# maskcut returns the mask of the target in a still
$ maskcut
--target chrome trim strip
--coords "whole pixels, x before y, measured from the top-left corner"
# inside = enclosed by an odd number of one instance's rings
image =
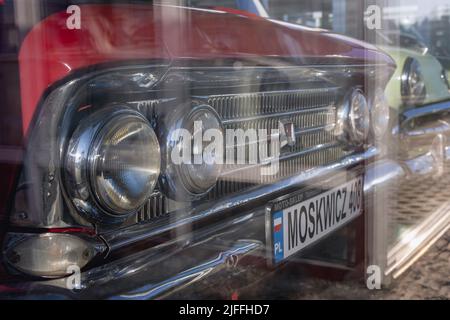
[[[307,113],[313,113],[323,111],[327,111],[331,112],[335,111],[335,107],[333,106],[325,106],[327,107],[310,108],[297,110],[293,111],[277,113],[271,113],[254,116],[243,118],[235,118],[223,120],[222,123],[225,125],[236,123],[246,122],[270,118],[281,118],[290,116],[295,115]]]
[[[441,102],[428,105],[418,108],[412,108],[407,110],[402,113],[403,118],[401,122],[404,123],[408,122],[413,119],[442,112],[446,111],[450,111],[450,101],[443,101],[445,102]]]
[[[317,64],[295,65],[283,65],[269,66],[270,67],[282,70],[296,70],[305,68],[310,69],[308,68],[327,69],[336,69],[342,71],[341,69],[360,69],[362,72],[368,68],[376,69],[374,68],[386,67],[387,65],[383,63],[373,63],[371,64]],[[198,70],[202,71],[209,70],[236,70],[235,66],[215,66],[207,67],[195,66],[196,67],[187,66],[187,67],[174,64],[172,66],[178,70]],[[253,70],[251,69],[259,70],[263,70],[268,68],[268,66],[264,66],[259,65],[253,66],[244,65],[239,67],[239,70]]]
[[[295,133],[296,136],[304,134],[319,132],[324,131],[329,132],[333,130],[336,126],[337,125],[335,123],[327,124],[327,125],[317,127],[313,127],[302,129],[296,130]]]
[[[335,91],[341,89],[340,87],[336,86],[329,86],[331,87],[317,88],[286,90],[275,90],[259,92],[265,94],[263,95],[280,94],[284,95],[286,94],[319,93],[324,92]],[[258,92],[254,93],[234,94],[216,94],[204,96],[193,96],[196,97],[207,98],[212,99],[217,98],[215,99],[230,97],[243,97],[257,95]],[[299,68],[297,67],[287,67],[293,69]]]
[[[316,145],[310,148],[305,149],[294,153],[289,153],[281,156],[277,159],[279,162],[306,155],[315,152],[330,148],[337,147],[339,146],[339,143],[333,142],[331,143]],[[249,170],[268,165],[274,160],[272,159],[269,159],[257,164],[244,165],[240,167],[224,171],[221,175],[221,177],[237,173],[237,172]]]
[[[336,126],[336,124],[332,123],[333,124],[329,124],[322,126],[312,127],[303,129],[295,130],[294,134],[295,134],[296,137],[305,134],[315,133],[319,133],[323,131],[327,132],[331,132]],[[228,145],[224,148],[229,149],[237,147],[246,147],[253,144],[263,143],[269,141],[269,140],[268,136],[267,138],[260,138],[256,141],[251,141],[248,143],[241,144],[237,143],[235,145],[231,145],[231,146]]]

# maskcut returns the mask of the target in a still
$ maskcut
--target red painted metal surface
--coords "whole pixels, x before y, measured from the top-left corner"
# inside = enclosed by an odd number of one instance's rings
[[[69,14],[63,12],[55,14],[42,21],[32,29],[23,42],[19,57],[22,105],[23,131],[26,133],[40,98],[47,87],[77,69],[100,63],[124,60],[147,59],[180,59],[184,58],[197,59],[228,58],[289,57],[305,58],[316,57],[343,57],[364,60],[391,60],[386,55],[382,54],[370,45],[357,42],[345,37],[337,37],[298,26],[261,19],[256,19],[218,11],[199,10],[168,6],[134,5],[83,5],[81,9],[81,30],[69,30],[66,25]]]

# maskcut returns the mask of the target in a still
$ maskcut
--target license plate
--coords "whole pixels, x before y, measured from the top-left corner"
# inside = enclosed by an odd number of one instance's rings
[[[270,203],[267,208],[266,225],[266,233],[268,242],[267,246],[271,264],[277,264],[312,244],[351,221],[362,213],[364,192],[363,191],[363,176],[358,176],[352,180],[323,192],[319,193],[313,190],[298,192],[276,200]]]

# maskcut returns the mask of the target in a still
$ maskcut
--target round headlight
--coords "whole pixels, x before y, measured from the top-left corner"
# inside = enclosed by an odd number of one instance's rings
[[[358,146],[364,143],[367,139],[370,128],[370,113],[367,101],[363,93],[360,89],[354,89],[349,93],[347,94],[342,105],[338,110],[337,115],[337,119],[335,133],[341,141],[353,146]]]
[[[403,99],[405,104],[418,104],[422,102],[425,98],[426,94],[426,88],[423,75],[419,63],[416,59],[412,58],[408,58],[405,63],[402,75],[401,82],[401,91]]]
[[[223,157],[223,154],[211,153],[204,153],[204,149],[209,143],[199,139],[195,139],[196,130],[200,128],[203,133],[210,129],[214,129],[222,132],[222,126],[217,114],[211,109],[207,107],[202,107],[196,109],[190,113],[185,122],[186,128],[189,131],[193,133],[192,150],[194,158],[191,164],[182,164],[181,167],[180,174],[184,185],[188,191],[194,194],[202,194],[210,190],[216,183],[222,169],[222,165],[219,157]],[[201,161],[195,162],[195,156],[202,155]]]
[[[370,128],[370,114],[368,104],[366,98],[363,93],[359,90],[355,90],[352,94],[350,100],[349,120],[350,126],[350,137],[351,141],[357,144],[363,143],[367,138]]]
[[[389,127],[390,119],[390,109],[389,104],[385,95],[383,91],[379,87],[375,92],[371,99],[370,106],[372,125],[374,135],[376,139],[382,138],[387,131]]]
[[[140,114],[128,109],[115,108],[102,110],[84,120],[76,130],[69,144],[66,163],[66,168],[68,173],[69,191],[73,193],[73,202],[82,212],[87,213],[92,217],[104,220],[105,215],[115,217],[125,217],[139,209],[151,195],[159,176],[160,170],[160,151],[157,137],[147,119]]]
[[[130,115],[118,117],[109,121],[100,132],[93,146],[93,151],[91,155],[91,170],[90,175],[94,191],[100,204],[107,210],[116,214],[123,214],[138,209],[149,197],[152,192],[158,178],[160,168],[159,145],[155,133],[147,121],[137,116]]]
[[[175,123],[168,134],[168,142],[169,150],[165,153],[168,157],[166,170],[163,181],[165,185],[168,189],[169,195],[177,199],[191,200],[202,196],[214,187],[221,173],[223,164],[223,144],[219,150],[213,148],[209,150],[205,148],[212,142],[221,143],[214,138],[210,140],[204,139],[205,133],[214,132],[223,138],[223,130],[222,123],[219,116],[215,110],[207,105],[196,106],[186,115],[178,114],[179,118]],[[175,161],[173,154],[179,154],[183,148],[184,156],[182,161],[179,160]],[[186,136],[182,137],[178,136],[178,132],[185,132]]]

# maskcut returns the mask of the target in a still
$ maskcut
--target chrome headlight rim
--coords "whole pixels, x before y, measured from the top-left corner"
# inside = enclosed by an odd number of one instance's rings
[[[144,198],[131,208],[124,208],[122,209],[106,202],[105,197],[100,195],[99,189],[102,187],[96,180],[96,171],[99,164],[99,157],[96,156],[99,155],[105,139],[108,133],[120,128],[129,122],[141,123],[147,127],[153,141],[152,150],[159,155],[160,152],[158,140],[149,122],[144,117],[139,114],[125,113],[119,116],[112,118],[107,122],[104,125],[97,134],[95,140],[93,140],[89,158],[89,178],[91,183],[91,187],[97,201],[103,209],[115,216],[126,216],[142,207],[146,201],[151,195],[155,187],[159,177],[160,167],[160,160],[157,164],[158,170],[157,169],[156,179],[153,180],[144,193]],[[113,129],[107,127],[109,123]],[[160,156],[157,156],[156,159],[160,159]]]
[[[151,125],[145,116],[124,104],[115,104],[101,109],[81,120],[70,139],[65,158],[64,163],[65,172],[64,177],[66,189],[70,199],[77,211],[89,220],[97,223],[114,224],[123,222],[140,209],[151,195],[158,180],[161,166],[160,157],[160,146],[156,135]],[[120,211],[105,205],[96,189],[95,184],[94,173],[96,165],[96,155],[100,146],[99,143],[102,139],[102,135],[109,131],[107,127],[117,121],[124,123],[127,121],[138,121],[148,126],[156,142],[153,146],[155,147],[155,151],[158,155],[157,159],[159,164],[158,173],[150,189],[146,191],[146,200],[138,205],[132,210],[128,210]]]
[[[421,103],[425,100],[427,92],[423,74],[421,68],[419,61],[416,58],[408,57],[405,62],[401,77],[401,93],[402,99],[405,105],[417,105]],[[418,76],[418,80],[414,78]]]
[[[371,123],[369,105],[366,97],[361,88],[352,88],[345,96],[341,105],[337,111],[337,119],[335,133],[340,141],[346,144],[350,147],[360,147],[366,143],[371,129]],[[358,118],[355,114],[354,105],[355,99],[359,99],[358,103],[362,104],[361,109],[363,118],[361,123],[357,122]],[[362,128],[358,127],[362,122]]]
[[[172,112],[170,117],[169,124],[166,128],[161,128],[160,136],[166,137],[166,143],[163,145],[165,150],[162,150],[165,162],[162,167],[164,172],[161,175],[161,184],[164,189],[164,193],[170,198],[179,201],[194,201],[202,199],[214,188],[219,177],[220,173],[216,176],[215,182],[205,189],[198,189],[190,185],[189,178],[186,172],[186,164],[174,164],[171,159],[172,150],[177,146],[178,142],[172,135],[176,130],[189,128],[195,115],[202,112],[208,112],[216,118],[219,124],[219,128],[224,134],[224,129],[222,119],[215,109],[209,105],[198,101],[193,101],[181,105]]]
[[[371,130],[373,137],[375,141],[379,141],[383,139],[386,135],[389,130],[389,128],[391,121],[391,110],[384,90],[380,88],[376,88],[371,96],[369,100],[369,104],[371,123]]]

